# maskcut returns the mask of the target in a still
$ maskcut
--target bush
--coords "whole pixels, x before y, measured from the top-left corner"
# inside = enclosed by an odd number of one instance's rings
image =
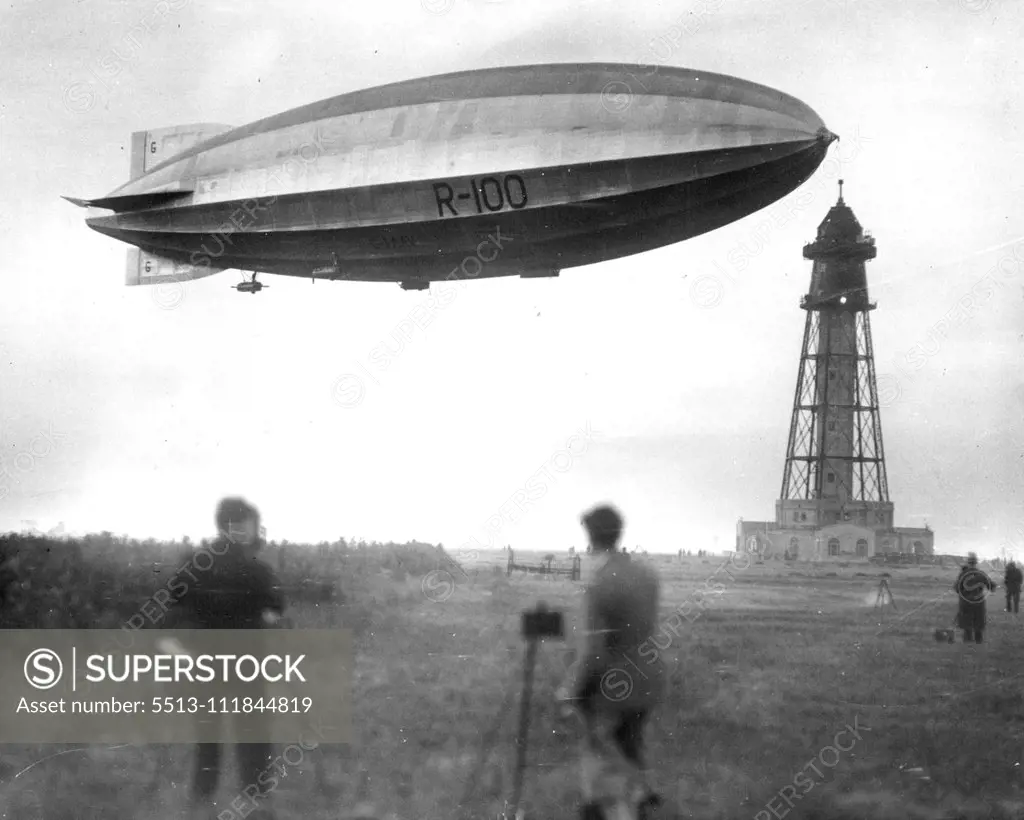
[[[118,628],[160,589],[164,588],[188,560],[193,547],[182,542],[139,541],[104,533],[77,539],[55,539],[14,534],[0,535],[0,628]],[[333,544],[308,545],[270,542],[263,551],[263,559],[274,569],[289,604],[343,602],[343,588],[369,576],[385,573],[400,581],[408,575],[420,576],[446,565],[442,547],[423,543],[347,543],[341,539]]]

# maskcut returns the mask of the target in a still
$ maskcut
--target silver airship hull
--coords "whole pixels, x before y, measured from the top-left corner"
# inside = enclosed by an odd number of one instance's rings
[[[162,263],[138,274],[137,283],[193,278],[225,268],[307,277],[398,282],[409,288],[448,278],[552,275],[564,269],[626,256],[688,239],[747,216],[793,191],[817,169],[834,137],[810,108],[786,94],[738,79],[679,68],[610,64],[521,66],[444,75],[347,94],[234,129],[201,140],[153,165],[134,159],[136,177],[103,199],[78,203],[112,209],[115,214],[87,219],[91,228],[141,249]]]

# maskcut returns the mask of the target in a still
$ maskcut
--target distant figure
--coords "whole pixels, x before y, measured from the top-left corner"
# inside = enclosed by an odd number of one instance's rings
[[[965,643],[975,642],[979,644],[983,642],[983,634],[986,624],[986,593],[995,590],[995,585],[984,572],[977,567],[977,556],[973,553],[969,553],[967,565],[963,567],[953,586],[959,598],[958,619],[958,626],[963,630]]]
[[[597,562],[591,583],[586,587],[583,604],[583,635],[578,659],[559,695],[574,704],[583,718],[587,734],[582,751],[583,820],[604,820],[604,809],[628,799],[637,809],[642,819],[661,799],[652,792],[646,780],[642,738],[644,724],[661,698],[666,671],[659,653],[651,651],[649,638],[658,631],[659,579],[645,562],[635,562],[617,548],[623,525],[622,517],[612,507],[599,506],[581,518]],[[609,748],[616,759],[619,755],[638,786],[631,795],[609,794],[611,784],[600,777],[602,759],[608,760]],[[648,652],[640,653],[646,642]]]
[[[277,589],[273,570],[256,558],[260,547],[260,517],[257,509],[241,498],[226,498],[220,502],[216,514],[217,538],[211,549],[216,558],[208,570],[196,574],[188,589],[171,610],[180,623],[168,628],[240,629],[259,629],[278,621],[284,610],[284,603]],[[199,743],[197,748],[192,789],[192,816],[199,818],[213,817],[216,810],[213,800],[221,771],[222,743]],[[241,743],[236,746],[239,774],[243,789],[257,783],[274,758],[272,743]],[[248,814],[252,820],[272,820],[274,815],[265,805]],[[198,720],[217,723],[223,733],[225,716],[220,714],[201,715]],[[248,684],[254,700],[264,695],[259,682]],[[262,802],[270,795],[258,797]]]
[[[1006,566],[1004,577],[1004,584],[1006,592],[1006,611],[1018,614],[1021,592],[1022,583],[1024,583],[1024,574],[1014,561],[1009,561]]]

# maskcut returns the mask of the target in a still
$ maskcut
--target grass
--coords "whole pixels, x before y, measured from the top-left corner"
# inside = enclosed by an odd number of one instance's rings
[[[932,629],[948,625],[955,610],[951,571],[889,568],[898,611],[874,608],[879,574],[874,568],[768,563],[718,576],[724,586],[663,653],[671,669],[669,694],[647,734],[653,781],[667,800],[660,818],[873,818],[1024,818],[1021,794],[1022,621],[1001,611],[999,598],[989,601],[989,629],[983,646],[935,643]],[[388,556],[385,567],[368,551],[339,578],[344,601],[299,602],[291,612],[295,627],[348,627],[357,634],[353,744],[312,751],[283,779],[274,796],[280,820],[346,817],[365,802],[382,818],[496,818],[511,790],[524,647],[519,637],[519,613],[540,600],[571,613],[578,607],[580,584],[536,576],[505,577],[502,554],[481,555],[445,601],[433,602],[421,586],[429,564]],[[69,748],[6,746],[0,764],[0,816],[7,818],[177,817],[189,782],[190,747],[89,748],[52,757],[15,777],[31,764]],[[524,799],[527,819],[576,816],[575,725],[555,708],[552,696],[564,669],[565,643],[547,640],[538,653]],[[695,594],[724,560],[651,556],[663,579],[662,608],[666,615]],[[237,792],[233,761],[229,762],[219,796],[228,803]],[[542,556],[517,552],[517,559],[540,564]]]

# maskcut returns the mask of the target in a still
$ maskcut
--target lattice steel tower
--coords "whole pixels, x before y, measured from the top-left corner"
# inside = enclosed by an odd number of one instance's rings
[[[842,196],[843,180],[839,180],[839,198],[818,228],[816,240],[803,248],[804,257],[813,261],[809,293],[801,299],[801,306],[807,313],[781,492],[776,508],[777,526],[815,528],[845,521],[877,529],[893,527],[893,507],[889,499],[880,420],[869,313],[877,307],[868,297],[865,263],[876,256],[875,240],[864,231]]]

